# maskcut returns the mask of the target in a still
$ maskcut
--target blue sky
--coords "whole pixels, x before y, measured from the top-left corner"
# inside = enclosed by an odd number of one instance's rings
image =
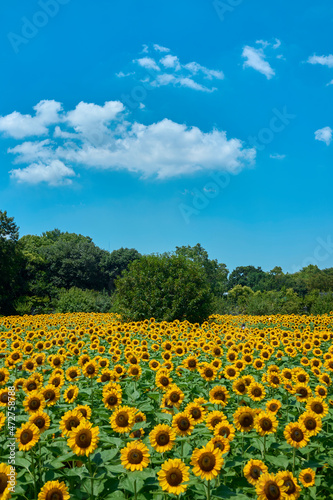
[[[172,251],[176,246],[202,244],[211,257],[227,264],[230,270],[240,265],[261,266],[266,271],[280,264],[284,271],[292,272],[312,262],[322,268],[333,266],[332,196],[333,64],[332,30],[333,5],[327,0],[317,5],[310,1],[276,2],[237,0],[216,1],[202,0],[160,2],[127,0],[90,2],[86,0],[13,0],[0,5],[2,50],[0,56],[2,75],[0,82],[0,208],[15,218],[22,234],[38,234],[54,228],[91,236],[96,244],[108,250],[124,247],[136,248],[143,253]]]

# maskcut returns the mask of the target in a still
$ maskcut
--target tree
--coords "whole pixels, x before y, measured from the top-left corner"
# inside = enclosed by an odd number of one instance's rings
[[[14,309],[13,302],[18,295],[22,285],[21,280],[21,272],[23,260],[18,242],[19,234],[19,229],[16,225],[13,217],[8,217],[7,212],[5,211],[0,211],[0,314],[10,314],[15,312]]]
[[[233,289],[236,285],[240,285],[250,287],[254,291],[264,288],[264,285],[266,277],[266,273],[260,267],[256,268],[253,266],[239,266],[230,274],[229,279],[229,289]]]
[[[199,264],[188,259],[182,255],[165,254],[159,255],[150,255],[141,257],[130,264],[128,270],[123,272],[122,276],[116,280],[116,290],[115,309],[127,320],[137,321],[152,317],[159,321],[172,321],[176,319],[182,320],[186,319],[191,322],[203,322],[212,311],[212,296],[206,274]]]
[[[126,270],[131,262],[141,257],[141,254],[135,249],[130,249],[121,247],[122,248],[115,250],[110,253],[104,253],[102,257],[100,265],[103,273],[107,274],[108,284],[108,290],[112,292],[115,290],[115,282],[116,278],[120,276],[124,270]]]

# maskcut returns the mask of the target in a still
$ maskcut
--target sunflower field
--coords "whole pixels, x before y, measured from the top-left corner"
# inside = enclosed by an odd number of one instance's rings
[[[299,498],[324,500],[333,498],[333,396],[332,386],[333,358],[333,313],[320,316],[212,316],[203,324],[176,321],[158,323],[153,319],[125,324],[117,314],[75,314],[0,317],[0,499],[53,500],[108,500],[217,499],[295,500]]]

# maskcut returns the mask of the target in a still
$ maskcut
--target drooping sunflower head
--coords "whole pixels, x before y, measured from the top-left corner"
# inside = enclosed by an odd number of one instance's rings
[[[57,481],[48,481],[42,488],[38,496],[38,500],[70,500],[70,494],[68,493],[68,489],[65,483]]]
[[[179,459],[170,459],[163,463],[161,469],[158,473],[158,477],[159,483],[163,491],[177,495],[185,492],[187,488],[187,484],[185,484],[189,479],[189,468]]]
[[[80,455],[84,455],[88,456],[96,449],[98,445],[99,435],[99,427],[93,427],[93,424],[85,420],[83,420],[77,427],[73,427],[69,434],[68,444],[75,454]]]
[[[266,465],[260,460],[249,460],[246,465],[245,465],[243,470],[245,478],[247,479],[250,484],[255,485],[256,485],[261,475],[267,473],[268,469]]]
[[[176,438],[176,434],[175,430],[171,427],[165,424],[159,424],[152,430],[149,436],[151,445],[158,453],[163,453],[163,452],[171,450],[174,445]]]
[[[127,469],[131,471],[140,470],[147,467],[149,463],[149,459],[150,455],[147,446],[140,441],[135,441],[127,444],[127,446],[121,450],[121,464]]]

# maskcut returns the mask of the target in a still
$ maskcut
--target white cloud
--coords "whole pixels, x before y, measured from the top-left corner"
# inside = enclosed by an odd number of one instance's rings
[[[144,44],[143,44],[142,48],[143,46],[143,48],[141,52],[142,53],[147,53],[149,52],[149,48],[148,45]]]
[[[170,54],[168,54],[161,59],[160,62],[165,68],[175,68],[176,71],[179,71],[181,68],[181,64],[180,66],[179,60],[177,56],[173,56]]]
[[[253,47],[249,46],[245,46],[242,53],[242,57],[245,58],[245,63],[244,61],[243,67],[250,67],[263,74],[268,78],[266,79],[271,79],[275,74],[275,72],[266,59],[263,49],[257,49]]]
[[[275,45],[274,43],[272,47],[274,50],[280,47],[281,45],[281,41],[279,39],[275,38]]]
[[[270,154],[270,158],[273,159],[282,160],[286,158],[286,155],[284,154],[273,153],[275,154]]]
[[[333,85],[333,78],[328,84],[327,82],[327,86]]]
[[[116,75],[118,78],[122,78],[131,76],[135,74],[135,72],[131,72],[125,73],[121,71],[118,73],[116,73]]]
[[[10,172],[12,178],[20,183],[37,184],[44,182],[52,186],[56,186],[69,184],[72,182],[71,177],[75,177],[76,174],[72,168],[66,166],[62,161],[54,160],[47,164],[43,163],[34,163],[25,168],[12,170]]]
[[[241,140],[234,138],[228,139],[225,131],[215,129],[210,132],[205,132],[196,127],[191,127],[165,119],[149,125],[128,122],[128,115],[121,107],[121,102],[107,102],[103,107],[92,103],[79,103],[74,110],[64,115],[63,122],[68,128],[64,133],[57,125],[52,141],[47,140],[32,142],[24,142],[9,150],[15,157],[14,163],[29,164],[25,167],[11,170],[11,176],[15,180],[32,184],[46,182],[52,185],[69,184],[75,173],[74,168],[83,167],[94,169],[122,169],[137,173],[144,177],[153,176],[165,178],[191,174],[196,171],[218,170],[236,172],[254,162],[256,153],[254,148],[246,148]],[[89,136],[96,130],[102,130],[104,134],[102,142],[92,142]]]
[[[333,65],[333,55],[329,54],[331,55],[325,56],[320,56],[314,55],[309,57],[307,62],[311,64],[317,64],[327,66],[332,69]]]
[[[158,44],[154,44],[153,46],[155,50],[155,51],[162,52],[170,52],[170,49],[159,45]]]
[[[197,91],[206,92],[212,92],[217,89],[214,87],[210,88],[206,85],[204,85],[203,80],[221,80],[225,77],[222,71],[208,68],[196,62],[192,62],[184,64],[180,61],[179,57],[170,53],[170,49],[154,44],[152,48],[164,56],[157,62],[155,59],[156,54],[153,52],[154,57],[150,57],[148,45],[145,45],[147,56],[137,59],[135,59],[131,62],[141,67],[137,69],[137,74],[141,82],[148,83],[153,87],[157,87],[171,85],[178,87],[186,87]],[[144,68],[149,75],[142,76],[142,70],[140,73],[140,68]],[[119,77],[128,76],[124,73],[120,72],[116,74]],[[160,72],[162,67],[163,73]]]
[[[134,61],[132,62],[137,62],[140,66],[148,69],[152,69],[156,71],[160,71],[160,69],[155,60],[149,57],[143,57],[145,58],[141,58]]]
[[[321,129],[319,129],[316,131],[315,132],[315,139],[319,141],[325,142],[327,146],[329,145],[332,140],[332,136],[333,130],[328,126]]]
[[[48,126],[55,123],[59,122],[59,114],[62,108],[60,103],[53,100],[41,100],[33,109],[36,111],[35,116],[29,115],[24,115],[16,111],[8,115],[0,117],[0,132],[2,132],[8,136],[16,139],[20,139],[31,136],[48,135]]]

